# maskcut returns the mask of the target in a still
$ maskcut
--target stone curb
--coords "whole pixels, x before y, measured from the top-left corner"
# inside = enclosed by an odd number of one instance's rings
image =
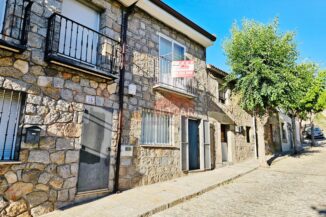
[[[219,187],[230,183],[237,179],[254,171],[258,169],[261,166],[258,166],[245,172],[237,175],[231,178],[225,180],[216,184],[212,185],[194,193],[184,196],[178,199],[173,201],[159,206],[155,208],[142,214],[136,215],[139,217],[146,217],[151,216],[157,213],[185,202],[197,196],[199,196],[212,190]]]

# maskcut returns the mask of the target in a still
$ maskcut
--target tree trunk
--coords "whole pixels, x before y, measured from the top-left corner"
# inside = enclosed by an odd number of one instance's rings
[[[300,140],[301,145],[304,141],[303,142],[304,137],[303,139],[302,125],[302,120],[300,117],[299,126]]]
[[[257,123],[256,114],[257,113],[253,112],[253,123],[254,133],[255,149],[256,150],[255,153],[256,151],[255,155],[257,159],[259,155],[258,154],[258,143],[257,128]]]
[[[293,144],[293,148],[294,154],[297,154],[297,147],[296,132],[296,117],[295,115],[291,115],[292,127],[292,134]]]
[[[311,113],[310,117],[311,131],[311,146],[315,146],[316,145],[314,135],[314,123],[313,118]]]

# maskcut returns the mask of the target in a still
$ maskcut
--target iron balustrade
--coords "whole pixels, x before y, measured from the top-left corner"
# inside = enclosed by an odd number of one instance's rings
[[[121,63],[121,51],[119,42],[101,33],[81,24],[62,15],[54,13],[49,17],[47,34],[46,49],[46,58],[50,60],[54,58],[57,59],[66,59],[63,61],[69,61],[73,64],[81,64],[86,67],[105,72],[107,74],[114,74],[118,73]]]
[[[20,150],[21,136],[22,134],[21,129],[22,129],[21,125],[22,119],[20,118],[22,110],[22,106],[25,99],[25,94],[21,92],[11,91],[13,90],[0,89],[0,161],[7,161],[18,160]]]
[[[185,93],[193,95],[197,95],[197,84],[194,78],[183,78],[173,77],[172,74],[172,63],[173,61],[167,58],[161,56],[154,60],[155,76],[155,80],[156,84],[168,87],[169,88],[176,91]]]
[[[6,41],[18,45],[27,45],[27,38],[30,25],[31,9],[33,2],[29,0],[1,0],[0,7],[1,5],[0,12],[0,41]]]

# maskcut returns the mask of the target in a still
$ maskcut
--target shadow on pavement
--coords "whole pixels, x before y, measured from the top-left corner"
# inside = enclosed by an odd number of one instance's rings
[[[271,166],[273,162],[285,156],[288,156],[294,158],[300,158],[304,156],[308,156],[322,152],[319,150],[313,150],[306,148],[308,147],[326,147],[326,140],[324,139],[322,140],[318,140],[316,141],[317,145],[313,146],[309,143],[304,143],[303,146],[304,148],[296,153],[291,152],[287,152],[274,154],[271,158],[267,160],[267,164],[270,166]]]
[[[324,216],[326,216],[326,206],[325,206],[322,208],[318,208],[314,206],[311,207],[311,208],[316,211],[319,215]]]

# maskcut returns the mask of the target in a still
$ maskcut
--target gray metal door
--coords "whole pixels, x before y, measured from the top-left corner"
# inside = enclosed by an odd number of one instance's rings
[[[80,153],[80,161],[78,183],[78,192],[82,192],[103,189],[108,189],[109,171],[109,163],[110,161],[109,156],[111,143],[112,131],[112,110],[93,106],[85,106],[85,109],[83,119],[83,126],[82,139],[81,143],[82,147]]]

